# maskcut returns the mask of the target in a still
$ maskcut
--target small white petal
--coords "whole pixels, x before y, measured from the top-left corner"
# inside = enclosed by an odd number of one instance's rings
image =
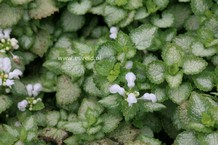
[[[125,94],[125,89],[121,87],[120,87],[118,91],[118,93],[122,96],[126,95]]]
[[[135,82],[136,78],[135,74],[131,72],[130,72],[126,74],[125,79],[127,80],[128,86],[129,87],[131,88],[135,86]]]
[[[9,73],[11,68],[11,63],[10,59],[6,57],[7,58],[3,58],[3,71],[6,71],[4,72]]]
[[[26,87],[28,95],[31,96],[32,96],[33,89],[33,85],[32,84],[28,84]]]
[[[42,89],[42,85],[39,83],[38,83],[34,85],[33,88],[33,89],[32,93],[34,97],[38,95]]]
[[[11,29],[9,28],[4,30],[3,29],[4,34],[4,38],[10,38]]]
[[[22,75],[22,73],[19,69],[15,69],[14,71],[9,73],[9,79],[15,78],[18,79],[20,78],[18,77]]]
[[[154,102],[152,103],[157,102],[157,98],[154,94],[150,93],[146,93],[140,98],[142,99],[151,101]]]
[[[126,65],[125,66],[126,69],[131,69],[133,65],[133,62],[131,61],[127,61]]]
[[[112,85],[109,89],[110,93],[114,94],[119,92],[120,87],[121,88],[118,84],[116,84]]]
[[[112,35],[111,33],[109,37],[112,39],[116,39],[117,38],[117,34],[116,33],[112,33]]]
[[[129,106],[133,106],[131,105],[138,102],[137,101],[136,96],[132,93],[131,92],[128,96],[127,101]]]
[[[24,101],[18,102],[17,106],[20,111],[25,111],[28,104],[27,100],[22,100]]]
[[[11,87],[13,84],[14,86],[14,80],[7,79],[5,83],[6,83],[6,86]]]
[[[113,27],[110,28],[110,33],[117,33],[118,32],[118,28],[113,26]]]
[[[18,121],[16,121],[14,125],[16,127],[20,127],[21,125],[22,124]]]

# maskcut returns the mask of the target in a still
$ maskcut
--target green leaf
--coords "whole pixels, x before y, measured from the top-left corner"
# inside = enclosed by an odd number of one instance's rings
[[[176,64],[180,65],[183,61],[183,51],[177,46],[173,44],[169,44],[162,52],[162,57],[164,61],[167,65],[172,65]]]
[[[55,5],[55,4],[54,0],[36,0],[35,2],[34,0],[34,4],[37,6],[29,10],[29,14],[31,18],[37,19],[41,19],[49,16],[53,14],[59,10]]]
[[[148,14],[150,13],[148,13],[146,8],[144,7],[137,9],[136,12],[134,19],[136,20],[140,20],[145,18],[150,15]]]
[[[5,145],[14,145],[14,144],[17,139],[17,138],[7,132],[2,132],[1,130],[0,135],[0,144]]]
[[[12,91],[13,94],[17,96],[27,96],[27,92],[26,87],[21,81],[17,80],[14,81],[15,83],[12,88],[13,88]]]
[[[144,50],[148,48],[152,45],[153,41],[153,40],[155,37],[157,33],[157,29],[156,27],[149,24],[144,24],[132,31],[131,30],[130,37],[131,39],[135,45],[138,50]]]
[[[75,134],[81,134],[85,133],[85,129],[82,124],[83,123],[78,121],[76,122],[70,122],[64,125],[63,128],[70,132],[74,133]]]
[[[159,84],[163,82],[164,81],[165,67],[162,61],[154,61],[148,64],[146,73],[148,77],[148,78],[152,83]]]
[[[161,16],[163,17],[161,18],[160,19],[158,15],[154,15],[151,19],[152,24],[160,28],[164,28],[171,27],[173,25],[174,19],[174,15],[170,13],[163,12]]]
[[[185,58],[183,66],[183,72],[188,75],[190,75],[197,74],[201,72],[205,69],[208,64],[204,59],[197,57],[189,57]]]
[[[15,137],[18,137],[19,135],[19,131],[18,133],[17,129],[13,128],[12,127],[7,125],[3,125],[5,130],[8,131],[6,132]]]
[[[185,131],[185,132],[180,133],[176,138],[175,142],[174,140],[174,145],[199,145],[198,141],[194,133],[192,132]]]
[[[196,56],[205,57],[209,57],[214,55],[217,51],[217,49],[215,47],[205,48],[203,44],[200,42],[196,42],[194,43],[193,43],[191,47],[192,47],[192,53]]]
[[[85,17],[80,15],[75,15],[69,12],[70,11],[66,11],[62,14],[61,21],[61,25],[65,32],[74,32],[80,29],[81,28],[82,28],[85,23]]]
[[[97,96],[101,97],[102,93],[101,94],[101,90],[99,90],[94,82],[93,77],[89,76],[91,77],[87,77],[86,79],[83,87],[85,91],[89,94],[93,96]]]
[[[110,95],[100,100],[99,103],[103,106],[110,109],[115,108],[119,105],[118,101],[118,97],[121,97],[119,96],[114,95]]]
[[[19,44],[22,48],[26,49],[30,49],[34,43],[35,39],[36,38],[32,37],[29,36],[24,35],[20,37],[19,40]]]
[[[212,129],[209,128],[200,123],[191,123],[188,125],[188,129],[203,133],[208,133],[212,132]]]
[[[10,27],[14,25],[21,19],[23,12],[23,10],[21,8],[17,7],[12,7],[4,3],[0,4],[0,26],[1,28],[5,28]]]
[[[115,0],[116,5],[119,6],[125,5],[128,1],[129,0]]]
[[[179,35],[177,38],[176,36],[173,40],[175,44],[176,42],[176,45],[180,47],[184,52],[188,54],[191,53],[191,46],[194,40],[194,37],[189,35]]]
[[[103,59],[108,58],[112,60],[113,60],[116,58],[114,57],[116,53],[115,49],[116,51],[116,45],[115,44],[110,42],[105,42],[107,43],[102,44],[99,49],[97,53],[97,56],[96,57]]]
[[[47,60],[43,63],[43,67],[47,68],[49,71],[53,72],[58,75],[61,74],[62,70],[61,72],[61,62],[57,60]]]
[[[10,97],[9,99],[9,97],[4,95],[0,95],[0,114],[10,107],[12,105],[12,101]]]
[[[11,0],[12,3],[16,5],[21,5],[26,4],[32,1],[33,0]]]
[[[119,25],[121,28],[125,27],[131,23],[132,22],[133,22],[135,14],[135,11],[130,11],[132,12],[129,12],[125,19],[122,20],[119,24]]]
[[[36,103],[38,104],[34,104],[32,108],[33,111],[38,111],[44,109],[44,107],[45,107],[43,102],[39,101],[39,102]]]
[[[143,6],[143,0],[128,0],[128,2],[124,7],[127,9],[132,10],[137,9]]]
[[[217,144],[218,140],[218,133],[216,130],[215,132],[208,134],[202,136],[201,139],[201,145],[213,145]]]
[[[103,112],[104,108],[93,99],[85,99],[87,98],[83,99],[83,100],[79,109],[78,114],[79,119],[85,120],[86,119],[85,115],[88,109],[92,109],[93,111],[97,111],[95,112],[99,114],[97,116],[101,114]]]
[[[182,82],[183,74],[183,72],[181,71],[179,72],[175,75],[166,74],[165,77],[168,84],[170,88],[174,88],[179,87],[179,86]]]
[[[87,0],[83,0],[79,2],[74,1],[69,3],[67,7],[70,12],[77,15],[82,15],[86,14],[91,7],[92,6],[91,1]]]
[[[81,89],[79,87],[76,83],[72,83],[69,77],[65,76],[60,76],[58,79],[57,83],[57,87],[56,100],[59,105],[69,105],[76,101],[80,95],[81,91]]]
[[[22,124],[26,131],[30,131],[31,130],[35,131],[37,129],[37,125],[34,117],[32,116],[27,118],[26,117],[26,121],[25,119],[24,122]]]
[[[152,145],[161,145],[161,141],[160,141],[157,139],[145,136],[142,135],[137,138],[142,141],[147,145],[147,144]]]
[[[192,120],[196,121],[200,121],[202,117],[202,113],[206,111],[208,111],[206,110],[210,107],[208,101],[207,102],[206,98],[195,92],[192,92],[191,96],[190,97],[189,103],[188,114],[191,119],[192,117]]]
[[[198,30],[200,25],[200,23],[198,17],[194,15],[191,16],[186,20],[185,25],[186,30],[190,31],[194,30]]]
[[[37,33],[35,39],[35,41],[32,48],[31,49],[32,52],[40,56],[41,57],[46,53],[48,49],[51,44],[51,37],[47,31],[41,31]]]
[[[174,103],[179,104],[186,100],[190,95],[192,90],[192,87],[190,83],[183,83],[183,84],[179,86],[176,88],[168,88],[168,89],[167,93],[169,97]]]
[[[100,60],[95,63],[95,67],[96,71],[99,75],[106,76],[108,76],[110,72],[113,68],[115,63],[113,60],[107,59],[102,59],[104,60]]]
[[[162,105],[164,104],[149,102],[144,102],[142,108],[143,110],[142,111],[146,112],[150,112],[159,111],[166,108],[166,106]]]
[[[123,116],[124,116],[126,121],[128,121],[134,118],[137,113],[137,112],[139,109],[139,107],[137,103],[132,105],[133,106],[129,106],[126,100],[123,100],[121,103],[121,110],[123,114]]]
[[[46,114],[46,118],[47,126],[53,126],[57,125],[58,122],[60,118],[60,113],[57,111],[50,111]]]
[[[121,63],[116,63],[113,69],[114,70],[111,70],[108,76],[107,75],[107,79],[110,81],[108,82],[114,82],[118,77],[120,73],[121,69]]]
[[[200,74],[195,77],[194,78],[194,83],[199,90],[206,91],[211,91],[214,86],[214,75],[212,73],[208,72],[204,72]]]
[[[103,132],[108,133],[114,130],[118,127],[119,124],[122,119],[121,117],[116,115],[110,114],[104,114],[102,117],[104,124],[102,130],[103,128]]]
[[[193,12],[197,15],[203,15],[209,10],[212,5],[212,1],[210,0],[191,0],[191,7]]]
[[[64,61],[61,67],[61,70],[66,74],[70,76],[72,80],[75,80],[84,75],[85,71],[85,68],[81,59],[71,58],[73,59],[69,58],[71,59],[69,60]]]
[[[155,90],[153,91],[155,95],[157,98],[158,102],[162,102],[166,100],[167,98],[168,100],[168,96],[166,94],[166,89],[161,87],[157,87],[153,89]]]
[[[106,6],[104,10],[104,15],[106,23],[110,26],[117,24],[119,22],[127,16],[127,12],[124,10],[118,7],[107,5]],[[116,15],[116,17],[113,16]]]

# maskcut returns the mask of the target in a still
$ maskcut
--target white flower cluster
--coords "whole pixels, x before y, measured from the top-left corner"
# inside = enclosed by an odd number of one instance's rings
[[[14,69],[11,73],[11,63],[10,59],[6,57],[7,58],[0,58],[0,86],[9,87],[10,89],[13,84],[14,86],[14,79],[19,79],[19,76],[23,75],[22,74],[22,72],[18,69]]]
[[[137,103],[137,98],[139,96],[139,92],[135,91],[136,92],[126,92],[124,88],[123,88],[117,84],[112,85],[109,89],[110,93],[114,94],[118,93],[122,96],[127,97],[127,101],[129,106],[131,106],[135,103]],[[135,86],[135,82],[136,78],[135,74],[131,72],[128,72],[125,77],[125,78],[127,82],[127,86],[131,89]],[[147,101],[157,102],[157,98],[154,94],[150,93],[146,93],[140,98],[138,98],[138,99],[149,100]]]
[[[32,109],[33,105],[37,104],[37,102],[42,101],[41,98],[33,98],[35,97],[39,94],[42,89],[42,85],[39,83],[35,83],[37,84],[32,85],[34,84],[28,84],[26,87],[27,92],[29,97],[26,98],[26,99],[19,102],[18,102],[17,106],[20,111],[25,111],[27,106],[29,105],[29,110],[31,111],[33,108]]]
[[[108,36],[112,39],[116,39],[117,38],[118,28],[116,27],[111,27],[110,30],[110,36]]]
[[[17,49],[19,48],[18,41],[14,38],[10,38],[11,29],[3,29],[5,30],[0,29],[0,52],[6,53],[4,52],[9,51],[13,49]]]

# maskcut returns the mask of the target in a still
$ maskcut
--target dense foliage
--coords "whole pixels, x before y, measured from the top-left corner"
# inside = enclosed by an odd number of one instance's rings
[[[218,0],[0,0],[0,145],[47,145],[55,144],[60,145],[64,144],[69,145],[143,145],[214,145],[218,144],[218,62]]]

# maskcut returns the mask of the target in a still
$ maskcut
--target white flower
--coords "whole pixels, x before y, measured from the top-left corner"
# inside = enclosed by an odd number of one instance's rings
[[[42,89],[42,85],[39,83],[33,85],[32,84],[28,84],[26,87],[27,91],[29,96],[33,96],[34,97],[38,95]]]
[[[125,89],[121,87],[117,84],[113,84],[115,85],[112,85],[109,89],[110,92],[114,94],[117,93],[118,93],[123,96],[125,93]]]
[[[109,37],[112,39],[116,39],[117,38],[117,34],[116,33],[112,33],[112,35],[111,33]]]
[[[11,87],[13,84],[14,86],[14,80],[7,79],[5,83],[6,86]]]
[[[21,111],[25,111],[28,104],[27,100],[24,100],[20,102],[17,104],[18,109]]]
[[[133,62],[131,61],[127,61],[125,67],[127,69],[131,69],[133,65]]]
[[[11,29],[9,28],[4,30],[3,29],[4,37],[5,38],[7,39],[10,38]]]
[[[126,79],[128,84],[127,84],[129,88],[133,88],[135,86],[135,82],[136,78],[135,74],[131,72],[130,72],[126,74],[125,79]]]
[[[108,36],[112,39],[116,39],[117,38],[118,28],[113,26],[113,27],[110,28],[110,36]]]
[[[128,95],[127,101],[129,106],[133,106],[131,105],[138,102],[137,101],[135,94],[131,93],[129,94]]]
[[[113,26],[110,28],[110,33],[118,33],[118,28]]]
[[[18,49],[19,47],[18,42],[15,38],[11,38],[13,39],[10,39],[11,45],[14,49]]]
[[[20,127],[21,125],[22,124],[18,121],[16,121],[14,125],[16,127]]]
[[[9,72],[9,79],[15,78],[18,79],[20,78],[18,77],[22,75],[22,73],[19,69],[15,69],[13,72]]]
[[[150,93],[146,93],[140,98],[142,99],[151,101],[154,102],[152,103],[157,102],[157,98],[154,94]]]
[[[10,59],[6,57],[7,58],[0,58],[0,71],[5,71],[3,72],[9,73],[11,68],[11,63]]]

